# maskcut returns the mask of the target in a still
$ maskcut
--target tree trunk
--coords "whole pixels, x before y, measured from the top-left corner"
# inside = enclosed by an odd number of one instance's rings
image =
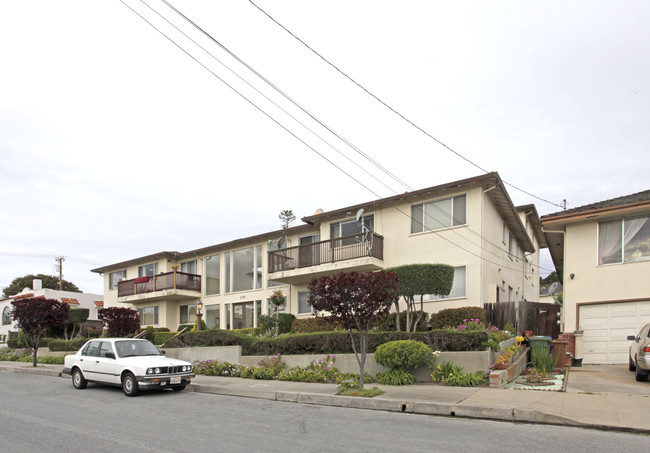
[[[357,349],[356,344],[352,330],[348,329],[351,338],[353,351],[357,360],[359,367],[360,371],[359,388],[363,390],[364,380],[364,371],[366,355],[367,348],[365,345],[365,338],[366,332],[359,331],[359,349]]]
[[[40,343],[41,336],[39,333],[38,335],[32,334],[31,338],[32,342],[31,348],[33,353],[33,367],[37,367],[37,359],[38,347]]]
[[[421,295],[420,298],[420,311],[415,321],[413,328],[413,332],[416,332],[420,321],[422,318],[424,310],[423,309],[423,295]]]

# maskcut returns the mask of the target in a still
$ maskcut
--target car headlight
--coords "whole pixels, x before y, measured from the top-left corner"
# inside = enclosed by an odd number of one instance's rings
[[[191,365],[187,365],[183,367],[183,371],[191,371],[192,367]]]
[[[148,368],[147,370],[147,374],[160,374],[160,368]]]

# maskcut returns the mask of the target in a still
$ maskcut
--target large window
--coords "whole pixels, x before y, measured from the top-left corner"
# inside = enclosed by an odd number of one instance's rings
[[[219,254],[215,255],[209,256],[205,258],[205,270],[206,278],[205,295],[215,295],[220,293],[220,255]]]
[[[299,291],[298,293],[299,309],[298,311],[300,315],[301,314],[313,313],[312,307],[308,304],[309,294],[311,293],[308,291]]]
[[[416,233],[436,230],[453,226],[466,224],[466,195],[453,197],[419,204],[411,206],[411,233]]]
[[[148,307],[138,308],[138,312],[140,316],[140,324],[145,326],[150,325],[154,325],[158,324],[158,306]]]
[[[180,265],[180,271],[186,273],[193,274],[197,274],[197,261],[195,260],[190,260],[192,261],[182,262]]]
[[[220,304],[215,304],[213,305],[205,305],[205,320],[206,324],[209,329],[220,328]]]
[[[138,277],[153,276],[157,274],[158,272],[158,263],[150,263],[152,264],[142,265],[144,266],[139,266],[138,271]]]
[[[598,265],[604,264],[624,263],[650,260],[650,216],[649,216],[613,220],[599,223],[598,234]]]
[[[362,233],[362,225],[355,220],[350,220],[348,221],[343,221],[332,223],[330,225],[330,238],[333,239],[348,236],[360,234]],[[368,215],[362,217],[363,224],[365,225],[366,231],[374,231],[374,215]],[[342,246],[354,244],[358,242],[354,237],[341,241],[341,244],[336,243],[335,246]]]
[[[255,247],[251,247],[226,253],[225,255],[226,285],[225,292],[227,293],[254,289],[258,289],[262,287],[262,247],[260,245]]]
[[[466,296],[466,266],[460,266],[454,268],[454,281],[450,293],[446,295],[425,295],[423,300],[435,300],[443,298],[458,298]]]
[[[9,306],[7,306],[3,309],[2,316],[2,325],[10,325],[12,322],[11,310]]]
[[[180,311],[179,314],[179,324],[187,324],[194,323],[196,319],[196,305],[192,304],[193,305],[184,305],[179,307]]]
[[[123,270],[119,271],[113,272],[109,274],[109,288],[110,290],[114,290],[118,288],[118,282],[122,279],[126,279],[126,270]]]

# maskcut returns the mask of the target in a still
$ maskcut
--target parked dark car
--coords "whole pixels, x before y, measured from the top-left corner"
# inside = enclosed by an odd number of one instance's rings
[[[637,381],[647,381],[650,370],[650,324],[646,324],[639,332],[636,336],[628,336],[627,339],[634,342],[630,345],[629,352],[629,371],[635,371],[635,377]]]

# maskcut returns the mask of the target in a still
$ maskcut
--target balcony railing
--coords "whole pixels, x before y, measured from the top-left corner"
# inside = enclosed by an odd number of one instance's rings
[[[367,257],[372,257],[383,260],[383,237],[375,233],[369,232],[364,234],[357,234],[274,251],[268,252],[269,262],[269,273],[278,272],[342,261]]]
[[[129,296],[137,294],[148,293],[165,290],[173,289],[195,291],[200,292],[201,288],[201,276],[198,275],[174,271],[151,276],[144,277],[118,282],[118,297]]]

